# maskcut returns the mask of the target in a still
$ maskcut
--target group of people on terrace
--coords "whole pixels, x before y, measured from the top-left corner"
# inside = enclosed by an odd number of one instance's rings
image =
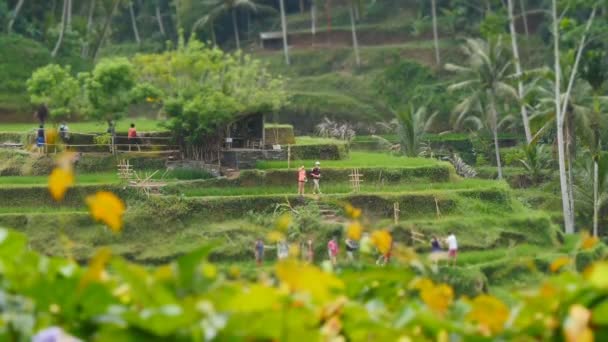
[[[458,244],[456,236],[453,232],[449,232],[449,235],[444,239],[440,239],[436,236],[433,236],[430,242],[431,252],[431,259],[435,262],[442,258],[445,253],[442,245],[442,241],[447,247],[447,257],[450,261],[451,265],[455,267],[458,251]],[[263,238],[259,238],[255,241],[254,250],[255,261],[258,266],[262,266],[265,256],[266,249],[276,249],[277,253],[277,259],[282,260],[288,258],[290,253],[290,246],[286,240],[278,241],[275,246],[265,244]],[[372,246],[371,238],[368,233],[364,233],[359,241],[348,238],[346,238],[344,242],[346,253],[346,262],[351,263],[356,261],[362,246]],[[313,239],[309,236],[297,249],[301,258],[310,263],[315,263],[315,248]],[[326,244],[328,260],[334,267],[337,266],[340,253],[340,245],[338,241],[338,236],[334,236]],[[384,252],[377,251],[378,256],[375,263],[381,266],[388,264],[390,262],[393,250],[394,242],[393,240],[389,249]]]

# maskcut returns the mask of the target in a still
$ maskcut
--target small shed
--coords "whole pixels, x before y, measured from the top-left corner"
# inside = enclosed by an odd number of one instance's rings
[[[261,48],[273,50],[274,49],[278,50],[283,48],[283,37],[282,32],[278,31],[279,32],[264,32],[260,33],[260,38]],[[287,43],[289,46],[289,35],[287,38]]]
[[[227,126],[226,133],[226,148],[231,149],[259,149],[265,147],[265,132],[264,128],[265,122],[265,115],[261,113],[257,113],[244,116],[241,117]]]

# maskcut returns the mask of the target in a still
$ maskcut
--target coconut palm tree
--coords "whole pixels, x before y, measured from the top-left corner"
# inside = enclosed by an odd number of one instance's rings
[[[358,0],[349,0],[349,11],[351,24],[351,28],[353,44],[353,49],[354,49],[356,65],[359,66],[360,64],[360,58],[358,42],[356,29],[355,6],[360,6],[360,1]]]
[[[284,0],[279,0],[280,8],[281,24],[282,28],[283,46],[286,64],[288,65],[290,64],[289,51],[287,36],[287,23],[285,13],[285,9]],[[303,10],[303,5],[301,1],[300,5],[302,10]]]
[[[400,138],[401,150],[404,154],[410,157],[416,157],[420,155],[424,147],[422,138],[425,133],[428,132],[433,123],[434,119],[437,115],[437,112],[429,114],[425,106],[423,106],[416,108],[410,105],[407,109],[394,112],[394,114],[399,124],[397,131]]]
[[[498,172],[498,178],[502,180],[502,167],[499,150],[498,135],[499,124],[498,101],[508,98],[517,99],[517,92],[507,81],[511,75],[512,62],[500,38],[489,42],[477,39],[468,39],[463,47],[463,51],[467,59],[467,64],[463,66],[447,64],[446,69],[460,75],[463,81],[450,85],[447,90],[460,92],[466,95],[456,107],[457,123],[462,122],[468,117],[480,115],[484,118],[493,136]]]
[[[435,53],[437,67],[441,65],[441,61],[440,54],[438,37],[437,18],[437,11],[436,0],[431,0],[432,24],[433,22],[433,36],[435,48]]]
[[[208,15],[209,19],[207,20],[215,21],[216,18],[226,13],[230,13],[232,19],[232,23],[235,36],[236,48],[240,50],[240,40],[237,16],[237,10],[241,8],[256,12],[262,10],[274,11],[275,10],[271,7],[259,4],[252,0],[211,0],[203,2],[212,8]]]

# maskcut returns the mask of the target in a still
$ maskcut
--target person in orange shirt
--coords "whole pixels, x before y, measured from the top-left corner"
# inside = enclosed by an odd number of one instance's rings
[[[307,180],[305,167],[303,166],[302,165],[299,169],[298,174],[298,194],[301,196],[303,196],[305,191],[305,184]]]
[[[141,151],[140,147],[137,143],[137,132],[134,123],[131,123],[128,133],[129,151],[131,151],[131,145],[135,143],[139,151]]]

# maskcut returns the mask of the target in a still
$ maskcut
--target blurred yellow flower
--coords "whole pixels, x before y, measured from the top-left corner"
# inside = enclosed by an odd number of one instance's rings
[[[267,236],[267,239],[272,243],[280,242],[281,241],[285,240],[285,236],[282,232],[274,230],[270,232],[269,232]]]
[[[503,331],[505,322],[508,320],[510,312],[507,306],[501,301],[493,296],[485,295],[481,295],[472,300],[472,310],[467,314],[467,319],[471,321],[476,322],[479,326],[480,331],[486,335],[491,335],[499,333]]]
[[[276,265],[276,274],[279,280],[288,286],[291,292],[297,292],[308,293],[314,298],[320,300],[325,300],[329,298],[333,290],[341,289],[345,286],[342,281],[332,275],[322,271],[316,267],[294,259],[289,259],[281,262]]]
[[[352,205],[348,204],[347,204],[344,209],[345,209],[345,214],[349,217],[353,219],[358,219],[360,216],[361,218],[362,211],[361,209],[353,207]]]
[[[79,284],[79,288],[82,289],[86,287],[91,283],[96,282],[101,282],[103,279],[103,273],[105,272],[105,268],[111,257],[111,250],[106,247],[98,250],[97,251],[90,261],[88,268],[86,272],[82,277]]]
[[[564,267],[572,263],[572,259],[566,256],[561,256],[555,260],[550,264],[550,268],[551,272],[557,272],[561,270]]]
[[[55,168],[51,173],[49,177],[48,188],[51,195],[55,201],[59,201],[63,199],[69,187],[73,186],[74,182],[74,176],[71,170],[67,170],[62,168]]]
[[[212,279],[216,277],[217,273],[217,269],[213,264],[206,262],[204,262],[201,267],[202,274],[207,278]]]
[[[392,238],[389,232],[385,230],[379,230],[373,232],[371,238],[372,242],[376,247],[382,254],[387,254],[391,249],[392,242]]]
[[[299,257],[301,252],[299,244],[293,243],[289,245],[289,256],[293,258],[295,258]]]
[[[279,217],[275,223],[276,227],[277,230],[285,232],[289,227],[292,221],[292,217],[289,213],[285,213]]]
[[[441,315],[445,314],[452,302],[454,297],[454,293],[452,288],[445,284],[440,284],[436,285],[426,286],[420,290],[420,297],[431,310]]]
[[[48,145],[54,145],[57,143],[58,139],[57,140],[58,134],[57,130],[53,128],[48,128],[50,129],[46,129],[44,136],[45,136],[45,143]]]
[[[427,278],[416,278],[410,283],[409,287],[413,289],[416,289],[421,290],[433,287],[434,285],[433,281]]]
[[[112,193],[105,191],[101,191],[93,195],[87,197],[86,202],[89,207],[89,210],[93,218],[104,223],[114,232],[119,232],[122,228],[122,218],[125,211],[125,206],[122,200]]]
[[[174,274],[172,265],[168,264],[170,265],[164,265],[157,268],[154,274],[155,279],[159,281],[167,281],[171,279],[172,279]]]
[[[230,277],[235,279],[240,277],[241,273],[239,267],[233,265],[233,266],[230,267],[228,273]]]
[[[363,227],[358,221],[355,221],[348,226],[347,231],[347,237],[352,240],[358,241],[360,240],[362,235]]]
[[[588,327],[591,316],[591,312],[583,306],[579,304],[572,305],[569,311],[569,315],[564,323],[564,336],[567,342],[593,342],[594,338],[593,331]]]
[[[581,234],[581,247],[583,250],[587,250],[591,249],[596,246],[599,242],[599,238],[594,236],[592,236],[587,232],[586,231]]]
[[[587,270],[584,273],[590,283],[596,287],[604,289],[608,289],[608,262],[596,262]]]

